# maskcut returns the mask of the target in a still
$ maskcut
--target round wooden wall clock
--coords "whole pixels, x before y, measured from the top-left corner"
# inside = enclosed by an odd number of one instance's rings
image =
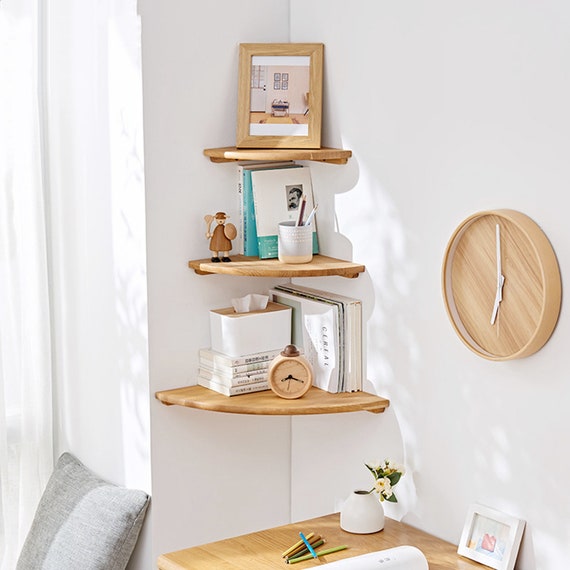
[[[444,300],[449,318],[458,335],[468,348],[480,356],[492,360],[499,361],[526,357],[541,349],[550,337],[557,323],[561,302],[561,277],[555,253],[547,237],[533,220],[518,211],[501,209],[476,213],[462,222],[452,235],[446,249],[442,269],[442,285]]]
[[[304,395],[310,388],[312,384],[313,376],[312,368],[307,359],[302,356],[295,345],[287,345],[285,348],[271,363],[268,370],[268,380],[269,386],[274,393],[282,398],[291,399],[295,399]]]

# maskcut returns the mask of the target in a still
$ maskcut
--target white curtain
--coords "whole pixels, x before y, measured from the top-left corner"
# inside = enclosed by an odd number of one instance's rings
[[[91,350],[90,330],[109,331],[112,318],[97,323],[98,315],[116,314],[146,299],[144,275],[137,275],[137,291],[125,272],[139,272],[144,236],[144,197],[142,154],[142,109],[140,75],[140,32],[135,0],[0,0],[0,570],[13,570],[40,496],[52,470],[54,458],[62,448],[97,453],[114,466],[122,451],[102,449],[91,424],[81,426],[90,395],[79,392],[94,385],[93,378],[78,378],[84,370],[96,375],[102,355]],[[103,271],[111,275],[109,286],[101,287],[92,276]],[[129,299],[123,303],[125,283],[131,287]],[[122,391],[140,389],[131,380]],[[69,386],[79,391],[71,402]],[[86,362],[85,355],[92,353],[93,361]],[[144,320],[142,307],[136,320]]]
[[[29,0],[0,2],[0,514],[0,560],[4,569],[14,568],[18,547],[27,531],[37,503],[52,467],[52,402],[49,282],[46,194],[43,182],[39,67],[38,16],[36,3]]]

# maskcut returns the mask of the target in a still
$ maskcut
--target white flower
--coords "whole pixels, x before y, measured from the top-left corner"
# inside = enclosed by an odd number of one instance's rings
[[[375,481],[375,491],[382,497],[387,498],[391,497],[393,493],[392,488],[390,481],[386,476]]]
[[[400,472],[402,476],[405,474],[405,470],[404,466],[399,464],[392,460],[387,460],[386,465],[387,469],[388,469],[393,472]]]

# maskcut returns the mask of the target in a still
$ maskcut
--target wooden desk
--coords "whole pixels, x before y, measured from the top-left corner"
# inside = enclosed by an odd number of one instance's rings
[[[283,526],[161,555],[158,560],[158,570],[245,570],[286,569],[299,570],[318,567],[324,563],[385,549],[403,545],[412,545],[418,547],[427,558],[430,570],[464,570],[481,569],[481,565],[459,556],[455,545],[439,539],[408,525],[387,518],[384,530],[378,533],[367,535],[350,534],[340,529],[338,513],[298,523]],[[299,532],[321,534],[327,541],[320,549],[346,544],[349,548],[314,560],[303,561],[293,565],[287,565],[280,554],[299,540]]]

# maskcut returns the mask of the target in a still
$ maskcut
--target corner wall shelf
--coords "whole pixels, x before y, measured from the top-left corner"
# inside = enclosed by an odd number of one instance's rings
[[[243,160],[270,161],[293,160],[306,160],[323,162],[335,164],[346,164],[348,160],[352,155],[352,151],[347,150],[324,147],[317,149],[239,149],[235,147],[223,147],[219,148],[210,148],[203,151],[205,155],[209,157],[212,162],[231,162]]]
[[[211,411],[241,414],[266,415],[303,415],[366,411],[374,413],[383,413],[390,403],[387,399],[364,392],[342,393],[334,394],[312,387],[303,397],[293,400],[286,400],[278,397],[270,390],[229,397],[203,387],[197,385],[156,392],[155,397],[165,405],[177,405]]]
[[[300,264],[285,264],[276,259],[260,259],[256,257],[248,257],[240,255],[231,255],[232,262],[213,262],[209,259],[194,260],[187,263],[198,275],[221,274],[244,276],[267,277],[289,277],[340,276],[350,278],[355,278],[366,269],[364,265],[341,260],[321,255],[315,255],[310,263]]]

